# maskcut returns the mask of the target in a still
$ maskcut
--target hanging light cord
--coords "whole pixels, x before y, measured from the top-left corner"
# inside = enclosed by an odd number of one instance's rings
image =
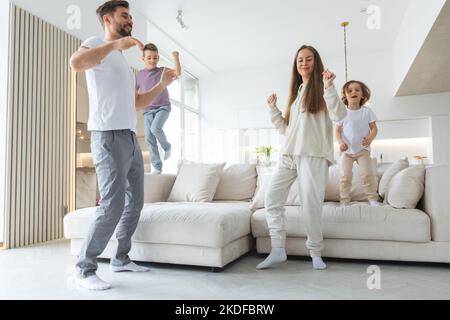
[[[349,81],[348,80],[348,72],[347,55],[347,50],[346,33],[346,28],[349,24],[349,22],[342,22],[341,25],[344,29],[344,47],[345,65],[345,82]]]

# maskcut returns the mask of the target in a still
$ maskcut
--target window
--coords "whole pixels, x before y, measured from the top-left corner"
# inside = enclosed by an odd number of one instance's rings
[[[181,97],[180,82],[179,80],[172,82],[168,87],[169,94],[171,99],[178,101],[181,101]]]
[[[184,134],[185,140],[185,151],[184,158],[191,161],[198,161],[199,159],[199,116],[195,113],[185,109],[185,136]]]
[[[180,78],[173,82],[168,87],[172,108],[171,113],[164,127],[164,131],[169,142],[172,146],[171,156],[168,160],[164,162],[163,172],[172,173],[177,173],[178,165],[179,160],[184,159],[192,161],[199,161],[200,147],[200,124],[199,115],[200,109],[198,84],[198,79],[193,76],[183,69]],[[161,55],[161,61],[162,65],[173,68],[173,63],[171,59],[167,59]],[[160,147],[160,153],[162,159],[164,155],[164,152]],[[144,150],[148,150],[147,145]]]
[[[198,109],[198,79],[196,79],[190,76],[191,75],[187,75],[182,78],[183,87],[184,101],[186,105],[192,108],[197,109]]]
[[[172,173],[177,173],[177,167],[178,161],[181,157],[182,150],[181,145],[182,138],[181,131],[181,109],[173,104],[172,106],[172,110],[170,115],[164,127],[164,130],[167,138],[172,147],[171,152],[171,157],[164,162],[163,172]],[[161,158],[164,156],[164,152],[159,146]]]
[[[200,131],[199,114],[198,81],[196,78],[184,71],[178,80],[173,82],[169,88],[169,92],[172,104],[172,114],[176,106],[178,114],[174,116],[171,115],[168,121],[171,119],[171,136],[168,136],[170,142],[172,143],[173,139],[177,139],[176,144],[172,144],[172,153],[171,159],[165,165],[165,172],[177,173],[177,164],[179,160],[184,159],[192,161],[199,161],[199,149]],[[174,128],[178,125],[178,129]]]

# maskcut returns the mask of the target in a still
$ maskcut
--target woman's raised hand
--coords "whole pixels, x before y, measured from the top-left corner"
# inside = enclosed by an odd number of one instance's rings
[[[268,97],[267,102],[268,105],[270,109],[274,109],[276,106],[277,99],[277,95],[274,93]]]
[[[326,89],[333,85],[333,82],[336,77],[336,75],[332,72],[327,69],[322,73],[323,77],[324,88]]]

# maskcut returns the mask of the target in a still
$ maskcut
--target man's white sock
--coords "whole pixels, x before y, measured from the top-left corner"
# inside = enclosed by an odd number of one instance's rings
[[[256,266],[257,269],[265,269],[275,264],[283,262],[287,260],[287,256],[285,250],[285,248],[275,247],[274,249],[273,247],[268,257],[263,261]]]
[[[74,279],[74,283],[79,286],[86,289],[91,290],[95,290],[99,291],[109,289],[111,288],[111,285],[108,283],[99,278],[96,274],[93,275],[85,278],[81,278],[77,277]]]
[[[140,266],[134,263],[135,262],[131,262],[123,266],[116,266],[110,265],[110,267],[111,271],[116,272],[128,271],[133,272],[146,272],[150,271],[150,269],[146,267]]]

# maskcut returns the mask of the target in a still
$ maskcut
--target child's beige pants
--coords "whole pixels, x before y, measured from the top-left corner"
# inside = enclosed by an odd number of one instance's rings
[[[352,172],[353,164],[356,160],[359,166],[363,186],[367,195],[369,201],[378,201],[377,186],[377,178],[373,169],[369,150],[362,150],[361,152],[350,155],[342,152],[341,161],[341,168],[340,191],[340,199],[341,203],[349,203],[351,199],[350,195],[352,183]]]

